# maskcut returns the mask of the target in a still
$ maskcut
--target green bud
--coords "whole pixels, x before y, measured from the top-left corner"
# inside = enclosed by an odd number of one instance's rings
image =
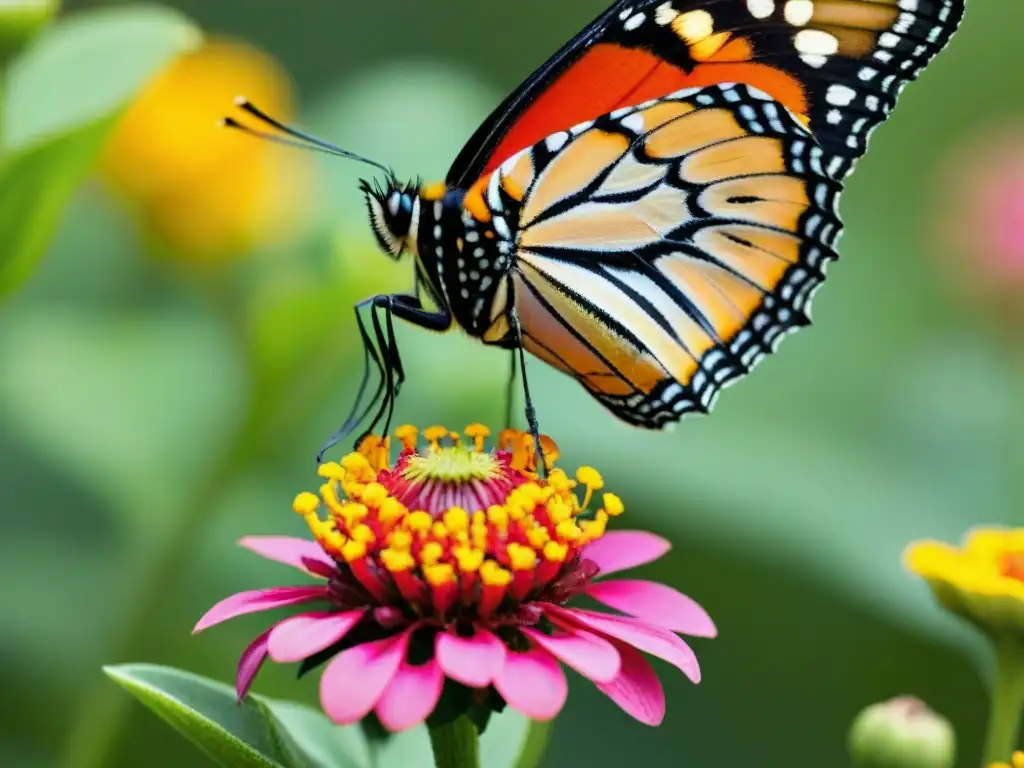
[[[0,68],[5,67],[36,35],[60,10],[60,0],[0,0]]]
[[[854,768],[953,768],[956,754],[955,733],[947,720],[933,712],[921,701],[913,697],[905,696],[871,706],[862,711],[853,722],[849,736],[849,748]]]

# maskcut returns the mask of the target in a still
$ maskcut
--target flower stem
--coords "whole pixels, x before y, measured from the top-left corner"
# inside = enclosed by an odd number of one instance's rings
[[[476,726],[467,715],[462,715],[458,719],[440,726],[428,728],[436,768],[480,768],[479,749],[479,736]]]
[[[540,764],[549,742],[554,721],[531,721],[515,764],[515,768],[535,768]]]
[[[997,667],[992,691],[990,713],[986,739],[984,764],[1007,760],[1018,743],[1021,715],[1024,708],[1024,646],[1012,639],[996,642]]]

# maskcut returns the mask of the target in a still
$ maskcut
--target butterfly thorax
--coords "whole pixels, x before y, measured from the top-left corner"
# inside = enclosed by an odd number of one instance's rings
[[[437,306],[446,310],[464,331],[489,343],[505,345],[510,341],[506,278],[512,266],[513,242],[514,201],[498,196],[488,202],[486,185],[476,185],[470,190],[452,188],[442,183],[422,185],[401,185],[391,179],[386,189],[372,189],[364,183],[373,230],[383,251],[395,259],[408,251],[415,256],[417,283]]]

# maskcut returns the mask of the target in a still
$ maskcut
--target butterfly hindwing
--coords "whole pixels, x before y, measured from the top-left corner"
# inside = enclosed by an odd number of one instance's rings
[[[789,331],[807,322],[811,294],[822,280],[840,230],[835,204],[841,187],[823,169],[825,154],[801,122],[766,94],[740,84],[687,90],[634,108],[620,110],[551,137],[507,160],[490,180],[518,220],[516,266],[509,280],[525,348],[576,379],[623,420],[642,426],[659,428],[692,411],[708,411],[720,389],[750,370]]]
[[[869,133],[888,116],[899,93],[947,43],[963,16],[964,0],[619,0],[540,68],[496,110],[471,139],[449,171],[448,183],[467,186],[518,151],[560,130],[598,116],[685,88],[737,81],[763,90],[802,118],[826,153],[825,169],[833,178],[842,179],[865,150]]]

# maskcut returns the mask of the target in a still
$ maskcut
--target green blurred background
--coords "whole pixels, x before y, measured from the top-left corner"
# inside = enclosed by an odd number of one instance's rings
[[[969,0],[966,22],[948,51],[910,88],[847,186],[842,256],[815,302],[815,323],[722,399],[713,417],[688,421],[672,434],[641,434],[618,424],[571,382],[537,364],[530,369],[542,426],[562,444],[565,466],[593,463],[628,504],[627,525],[654,529],[674,540],[673,555],[646,570],[705,604],[721,629],[718,640],[696,642],[705,680],[696,688],[663,665],[670,714],[660,730],[639,726],[577,678],[545,764],[812,767],[845,765],[845,729],[861,706],[900,693],[916,693],[957,724],[963,766],[977,765],[985,703],[986,656],[969,632],[934,608],[925,588],[901,568],[900,551],[914,538],[957,539],[971,524],[1020,522],[1024,491],[1024,351],[1018,348],[1024,287],[1001,274],[971,212],[984,181],[967,181],[997,151],[1024,151],[1024,74],[1019,55],[1024,6],[1019,0]],[[294,225],[234,259],[188,258],[167,248],[108,186],[92,179],[78,192],[38,273],[0,308],[0,684],[6,700],[0,720],[0,766],[84,766],[113,710],[130,713],[102,766],[206,765],[197,751],[102,677],[100,664],[136,660],[176,665],[220,679],[231,679],[238,654],[267,619],[246,617],[193,639],[189,630],[208,605],[232,591],[289,582],[293,574],[233,546],[244,533],[303,533],[289,500],[315,483],[315,450],[347,412],[362,367],[350,307],[359,297],[410,285],[410,264],[392,265],[374,246],[357,189],[358,165],[304,157],[314,166]],[[213,35],[248,41],[277,59],[294,81],[300,121],[323,137],[392,165],[402,174],[440,177],[478,121],[552,51],[604,7],[604,0],[346,2],[342,0],[181,0],[173,4]],[[398,406],[401,422],[500,425],[506,356],[463,339],[399,330],[409,381]],[[290,669],[266,668],[256,687],[261,693],[316,701],[316,680],[294,681]],[[173,128],[183,102],[167,105],[165,125]],[[68,2],[68,14],[94,3]]]

